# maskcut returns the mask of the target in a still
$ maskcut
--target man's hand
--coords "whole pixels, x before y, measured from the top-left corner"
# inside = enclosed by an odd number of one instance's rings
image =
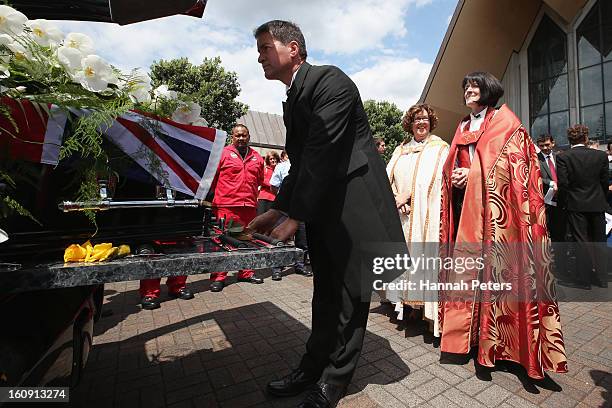
[[[556,182],[552,181],[550,183],[550,187],[554,189],[552,190],[556,193],[558,191],[558,187]]]
[[[288,218],[275,228],[270,235],[272,237],[285,242],[292,238],[295,234],[299,225],[299,221],[289,218]]]
[[[464,189],[467,183],[467,181],[469,170],[468,168],[457,168],[453,170],[451,177],[451,181],[453,186],[457,188]]]
[[[268,235],[274,228],[279,219],[282,217],[282,213],[279,210],[271,209],[266,212],[256,217],[248,224],[247,229],[253,232],[256,232]]]

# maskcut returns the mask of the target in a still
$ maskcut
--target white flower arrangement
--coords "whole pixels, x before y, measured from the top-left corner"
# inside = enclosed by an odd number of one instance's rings
[[[30,20],[22,13],[6,5],[0,5],[0,79],[12,86],[0,85],[0,96],[26,97],[39,98],[46,93],[47,97],[75,94],[72,98],[67,96],[63,103],[76,104],[78,108],[98,108],[95,96],[120,99],[124,98],[134,105],[129,108],[138,107],[172,117],[177,122],[202,126],[206,121],[200,117],[201,107],[186,96],[169,89],[168,85],[162,85],[153,90],[149,75],[136,69],[129,75],[125,75],[95,53],[95,45],[92,38],[82,33],[72,32],[64,36],[60,29],[51,22],[43,19]],[[77,84],[83,87],[81,91],[70,88],[70,84]],[[34,82],[36,86],[28,86],[28,82]],[[83,90],[94,93],[88,96]],[[75,103],[80,97],[83,103]]]
[[[6,5],[0,5],[0,96],[37,102],[42,109],[51,104],[67,111],[84,110],[89,114],[78,116],[71,125],[71,132],[63,141],[60,151],[60,161],[75,154],[83,158],[91,158],[91,168],[82,173],[83,177],[78,199],[94,199],[97,192],[94,169],[97,162],[107,163],[107,159],[100,130],[107,128],[112,121],[131,110],[136,109],[159,116],[170,116],[177,122],[199,126],[208,126],[207,122],[200,117],[201,107],[189,98],[163,85],[153,90],[149,75],[137,69],[126,75],[96,54],[94,40],[85,34],[72,32],[64,36],[60,29],[51,22],[43,19],[29,20],[24,14]],[[6,215],[6,206],[22,215],[30,214],[18,203],[6,195],[0,205],[0,218]],[[0,161],[0,179],[12,180],[12,176]],[[0,115],[11,118],[11,110],[0,103]],[[11,137],[19,138],[19,130],[8,133]],[[89,214],[90,219],[95,223],[95,216]]]

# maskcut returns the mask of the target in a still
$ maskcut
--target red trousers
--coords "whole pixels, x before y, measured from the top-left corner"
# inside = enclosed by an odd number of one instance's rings
[[[217,207],[215,213],[217,220],[224,217],[226,218],[225,225],[227,226],[230,220],[233,219],[237,222],[246,227],[255,217],[257,214],[257,209],[254,207]],[[237,278],[247,279],[253,276],[255,270],[251,269],[239,270]],[[227,272],[218,272],[214,273],[211,273],[211,281],[224,281],[227,276]]]
[[[161,278],[157,278],[153,279],[145,279],[140,281],[140,288],[139,290],[141,298],[147,296],[158,298],[160,293],[160,284]],[[188,276],[175,276],[173,277],[167,277],[166,283],[169,293],[178,293],[179,290],[185,288],[185,284]]]

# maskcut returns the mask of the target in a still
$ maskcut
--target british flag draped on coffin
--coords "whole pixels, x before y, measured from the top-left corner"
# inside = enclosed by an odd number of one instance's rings
[[[130,162],[123,164],[123,176],[142,182],[148,182],[154,179],[162,185],[198,199],[204,199],[213,180],[226,138],[225,132],[212,128],[182,124],[153,115],[132,111],[119,117],[101,132],[106,140],[112,143],[124,153],[123,159]],[[75,110],[67,111],[51,104],[45,106],[25,99],[0,98],[0,103],[11,110],[11,118],[0,116],[0,144],[12,160],[24,160],[56,166],[59,162],[60,149],[65,133],[70,130],[70,120],[88,112]]]
[[[42,261],[47,253],[53,253],[68,243],[86,239],[96,228],[81,214],[65,214],[58,210],[59,201],[75,199],[77,184],[72,182],[86,158],[70,158],[60,162],[60,148],[77,117],[89,114],[85,110],[63,109],[51,104],[44,105],[24,99],[19,100],[0,97],[1,105],[11,110],[10,117],[0,116],[0,155],[2,159],[13,162],[34,180],[26,185],[21,184],[16,192],[18,199],[43,226],[38,225],[24,217],[8,217],[3,226],[10,234],[10,241],[1,246],[0,255],[4,258],[19,259],[21,254],[39,253]],[[215,174],[227,134],[214,128],[182,124],[148,113],[129,111],[101,129],[104,147],[108,154],[108,165],[117,181],[114,197],[118,199],[155,199],[156,186],[166,187],[185,196],[203,200],[206,196]],[[134,244],[145,243],[154,240],[173,239],[199,233],[202,222],[202,209],[173,209],[139,208],[97,213],[98,232],[95,239],[128,242]]]

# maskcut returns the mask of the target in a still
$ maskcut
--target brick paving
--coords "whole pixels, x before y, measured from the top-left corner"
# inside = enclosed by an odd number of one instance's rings
[[[268,272],[264,285],[232,282],[222,293],[210,293],[208,274],[190,276],[188,285],[197,295],[192,301],[167,300],[155,311],[143,311],[138,304],[138,282],[125,282],[106,285],[104,317],[96,324],[94,343],[82,383],[71,395],[71,407],[155,407],[188,408],[294,407],[302,398],[278,399],[266,395],[265,386],[268,381],[288,373],[298,363],[309,333],[312,280],[300,275],[286,275],[281,282],[270,281]],[[504,365],[491,372],[477,373],[472,360],[464,365],[441,364],[439,350],[418,326],[400,327],[385,314],[386,309],[373,302],[362,357],[347,395],[340,404],[343,408],[410,407],[495,407],[508,408],[551,407],[612,407],[612,303],[561,303],[560,308],[569,361],[570,373],[561,375],[552,373],[548,382],[534,384],[525,380],[519,370]]]

